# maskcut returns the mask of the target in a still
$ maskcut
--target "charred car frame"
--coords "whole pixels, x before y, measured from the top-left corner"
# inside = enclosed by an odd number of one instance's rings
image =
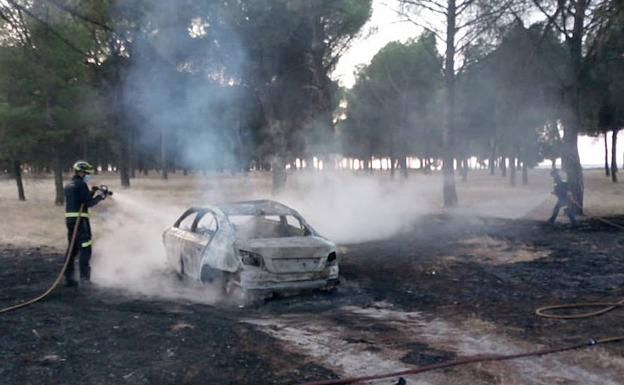
[[[218,283],[226,294],[247,296],[251,294],[265,297],[277,292],[313,289],[333,289],[338,282],[339,263],[336,253],[336,245],[318,234],[296,211],[280,203],[268,200],[259,200],[200,207],[193,207],[184,212],[171,227],[165,230],[163,237],[168,262],[180,274],[205,283]]]

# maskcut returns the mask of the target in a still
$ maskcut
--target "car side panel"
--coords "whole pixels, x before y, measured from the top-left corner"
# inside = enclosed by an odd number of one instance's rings
[[[181,268],[182,242],[182,230],[172,227],[163,232],[163,239],[166,249],[166,253],[167,263],[175,269],[178,273],[182,273]]]
[[[202,260],[201,265],[207,264],[213,268],[229,272],[236,272],[239,268],[240,263],[234,249],[235,235],[229,226],[221,223],[218,229],[207,248],[205,250]]]
[[[184,263],[185,274],[189,276],[197,279],[199,278],[200,266],[202,255],[209,241],[207,237],[187,231],[182,230],[180,236],[181,245],[180,248],[180,256]]]

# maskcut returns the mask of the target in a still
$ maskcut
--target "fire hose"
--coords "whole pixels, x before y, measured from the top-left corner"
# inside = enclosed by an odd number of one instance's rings
[[[618,307],[624,306],[624,299],[617,302],[601,302],[579,303],[565,304],[551,305],[538,308],[535,312],[536,315],[544,318],[568,320],[587,318],[604,314],[613,310]],[[552,310],[594,308],[596,307],[601,307],[602,309],[589,312],[572,314],[553,314]],[[585,210],[584,209],[585,216],[592,218],[624,231],[624,226],[596,215],[592,215]],[[573,205],[580,209],[583,207],[571,196],[569,198]]]
[[[35,303],[43,299],[49,295],[58,285],[62,279],[65,272],[69,264],[70,258],[71,253],[74,247],[77,236],[79,226],[84,208],[84,204],[81,204],[76,221],[65,257],[65,261],[61,270],[52,284],[48,289],[38,296],[31,299],[0,310],[0,314],[26,307]]]
[[[343,385],[352,384],[364,381],[418,374],[435,370],[482,362],[504,361],[508,360],[553,354],[599,345],[624,341],[624,336],[616,336],[598,339],[591,339],[587,342],[568,346],[507,355],[479,355],[437,364],[423,366],[418,368],[395,372],[375,375],[301,383],[295,385]],[[536,314],[541,317],[559,319],[574,319],[585,318],[600,315],[624,305],[624,299],[618,302],[601,302],[555,305],[542,307],[536,310]],[[84,203],[80,208],[66,255],[64,265],[52,285],[43,293],[32,299],[0,310],[0,314],[31,305],[47,297],[59,284],[69,263],[70,255],[75,243],[82,212],[84,208]],[[568,309],[586,307],[599,307],[605,308],[594,312],[570,315],[553,315],[545,312],[556,309]],[[620,225],[602,218],[586,214],[612,226],[623,229]],[[573,204],[579,205],[572,199]]]
[[[71,253],[74,248],[81,219],[85,204],[83,203],[80,207],[78,213],[73,229],[68,248],[65,256],[65,260],[62,268],[55,280],[49,288],[41,294],[31,299],[8,307],[0,310],[0,314],[26,307],[31,305],[47,297],[59,284],[62,279],[71,259]],[[103,191],[105,196],[111,195],[114,193],[105,185],[98,186],[100,187],[94,186],[92,190],[92,194],[99,190]]]
[[[541,356],[590,347],[601,344],[605,344],[624,341],[624,336],[613,337],[598,339],[591,339],[587,342],[561,347],[540,350],[529,352],[505,355],[499,355],[495,354],[487,355],[479,355],[437,364],[428,365],[417,368],[394,372],[375,375],[328,380],[316,381],[294,384],[292,385],[342,385],[353,384],[361,382],[400,376],[418,374],[431,371],[469,364],[484,362],[504,361],[514,359]]]
[[[522,358],[541,356],[579,349],[599,345],[624,341],[624,336],[616,336],[597,339],[591,339],[587,342],[574,345],[534,351],[530,352],[506,355],[479,355],[432,365],[423,366],[418,368],[395,372],[376,375],[300,383],[294,385],[342,385],[353,384],[361,382],[400,376],[418,374],[435,370],[482,362],[486,362],[503,361]],[[616,302],[597,302],[553,305],[541,307],[536,310],[536,315],[546,318],[555,319],[564,319],[568,320],[575,319],[587,318],[604,314],[618,307],[624,306],[624,298],[620,301]],[[587,307],[602,307],[602,309],[591,312],[577,314],[559,315],[548,313],[553,310],[586,308]],[[617,228],[624,230],[624,226],[618,224],[601,217],[591,215],[585,211],[586,216],[593,218]],[[580,208],[580,205],[572,198],[570,198],[573,204]]]

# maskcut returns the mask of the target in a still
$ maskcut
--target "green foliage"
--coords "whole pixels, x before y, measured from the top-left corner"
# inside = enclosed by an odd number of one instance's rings
[[[586,77],[582,87],[583,99],[581,106],[583,121],[583,131],[594,134],[624,127],[624,62],[622,58],[624,54],[624,15],[619,15],[607,30],[601,31],[601,35],[594,37],[603,41],[599,58]]]
[[[518,157],[532,166],[544,158],[547,151],[550,158],[556,145],[553,141],[560,138],[549,135],[550,131],[546,128],[547,122],[557,121],[559,114],[560,96],[557,92],[558,82],[561,77],[566,76],[565,55],[563,47],[550,32],[544,33],[542,25],[535,25],[527,29],[519,22],[509,28],[498,47],[480,64],[461,76],[458,85],[458,100],[460,115],[458,121],[462,122],[465,129],[461,131],[462,142],[469,143],[468,153],[484,158],[492,155]]]
[[[433,156],[439,143],[439,131],[437,125],[438,97],[442,84],[442,59],[436,50],[434,35],[425,32],[418,40],[413,40],[406,43],[390,42],[376,54],[369,65],[359,72],[356,84],[347,97],[348,113],[342,129],[343,145],[347,153],[362,156],[393,154],[397,156],[411,154],[422,156]]]
[[[48,164],[55,154],[62,154],[68,158],[76,156],[75,139],[91,120],[84,110],[90,92],[84,58],[80,53],[71,48],[55,34],[51,32],[51,27],[33,19],[25,19],[24,29],[26,38],[5,40],[6,45],[0,46],[0,100],[4,101],[0,113],[0,128],[4,139],[2,153],[22,161],[26,160]],[[56,33],[72,37],[77,44],[87,47],[89,40],[86,36],[86,31],[81,25],[73,22],[64,14],[41,4],[31,6],[30,12],[54,26]]]
[[[47,166],[58,153],[65,159],[94,154],[94,162],[120,165],[125,151],[145,166],[158,166],[161,154],[184,168],[246,168],[252,160],[264,165],[276,156],[289,161],[337,151],[336,137],[344,154],[360,157],[381,156],[444,157],[442,147],[445,86],[442,55],[437,51],[435,34],[427,33],[412,41],[389,43],[376,54],[369,65],[359,71],[354,89],[342,91],[331,77],[335,64],[372,14],[372,0],[246,0],[222,2],[187,0],[180,2],[137,0],[65,0],[65,11],[46,2],[17,1],[31,13],[16,26],[0,20],[0,156]],[[559,155],[561,140],[558,129],[564,115],[568,86],[579,80],[571,64],[572,52],[548,22],[526,28],[518,21],[499,30],[471,28],[457,59],[465,65],[453,78],[456,93],[452,135],[456,146],[450,149],[455,157],[519,157],[528,164]],[[621,127],[624,121],[624,36],[619,18],[586,36],[599,49],[580,87],[584,131],[592,133]],[[476,2],[474,10],[497,8],[501,19],[507,16],[494,2]],[[1,4],[2,11],[16,11],[12,4]],[[507,19],[491,25],[508,25]],[[463,18],[477,16],[469,11]]]

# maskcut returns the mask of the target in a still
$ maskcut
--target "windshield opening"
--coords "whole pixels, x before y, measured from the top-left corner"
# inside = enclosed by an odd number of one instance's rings
[[[311,233],[298,218],[292,215],[229,215],[228,218],[239,237],[250,239],[295,237],[312,235]]]

